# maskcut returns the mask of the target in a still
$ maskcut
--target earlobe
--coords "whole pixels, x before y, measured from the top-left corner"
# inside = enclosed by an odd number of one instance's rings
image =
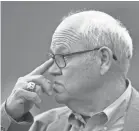
[[[101,66],[100,70],[100,74],[103,75],[108,71],[111,65],[112,57],[112,53],[111,49],[110,49],[107,47],[103,47],[99,49],[99,52],[101,61],[101,65],[99,66]]]
[[[102,75],[103,75],[109,70],[108,66],[105,66],[101,68],[100,73]]]

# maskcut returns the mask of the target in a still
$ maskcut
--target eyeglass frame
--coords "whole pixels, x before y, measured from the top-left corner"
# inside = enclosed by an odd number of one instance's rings
[[[64,58],[65,56],[69,56],[77,54],[86,53],[92,51],[98,50],[102,47],[99,47],[95,48],[91,50],[87,50],[76,52],[64,54],[58,54],[48,53],[49,57],[52,57],[50,58],[54,59],[55,62],[59,68],[65,68],[67,64],[66,63],[65,59]],[[59,66],[59,65],[56,60],[56,58],[55,60],[56,55],[62,56],[64,63],[65,63],[64,66],[60,67],[62,66]],[[117,60],[117,58],[115,54],[113,54],[113,58],[116,62]]]

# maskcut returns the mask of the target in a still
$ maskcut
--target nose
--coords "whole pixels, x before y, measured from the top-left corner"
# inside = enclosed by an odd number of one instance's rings
[[[55,62],[54,62],[50,68],[49,66],[48,73],[51,75],[62,75],[62,71],[61,70],[57,65]]]

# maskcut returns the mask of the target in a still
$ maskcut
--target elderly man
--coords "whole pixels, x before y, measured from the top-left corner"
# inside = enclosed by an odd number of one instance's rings
[[[1,129],[7,131],[80,131],[139,131],[139,94],[131,85],[130,80],[126,77],[129,67],[132,54],[132,40],[125,27],[122,26],[119,21],[116,20],[112,17],[102,12],[96,11],[85,11],[70,15],[64,19],[54,32],[50,49],[51,50],[50,59],[26,76],[19,78],[11,94],[3,104],[1,108],[2,116]],[[30,110],[34,104],[39,108],[41,101],[40,96],[42,93],[46,93],[51,96],[55,91],[55,100],[59,103],[65,104],[65,107],[56,108],[38,115],[33,120]],[[53,76],[53,81],[51,82],[42,75],[46,71]]]

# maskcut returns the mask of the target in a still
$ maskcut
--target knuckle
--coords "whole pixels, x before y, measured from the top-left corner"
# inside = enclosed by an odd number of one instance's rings
[[[23,77],[19,77],[18,80],[19,81],[23,79]]]
[[[23,77],[19,77],[17,81],[17,83],[19,83],[23,81]]]
[[[18,80],[15,86],[17,88],[22,88],[26,87],[27,83],[25,80],[21,79],[19,80]]]
[[[24,82],[25,82],[25,77],[19,77],[18,79],[18,83],[21,82],[19,83]]]
[[[21,95],[23,92],[23,90],[21,89],[16,89],[15,94],[16,97],[22,96]]]
[[[44,79],[46,78],[42,75],[39,75],[39,78],[43,80]]]
[[[33,92],[32,97],[34,101],[37,100],[38,97],[36,93],[34,93]]]

